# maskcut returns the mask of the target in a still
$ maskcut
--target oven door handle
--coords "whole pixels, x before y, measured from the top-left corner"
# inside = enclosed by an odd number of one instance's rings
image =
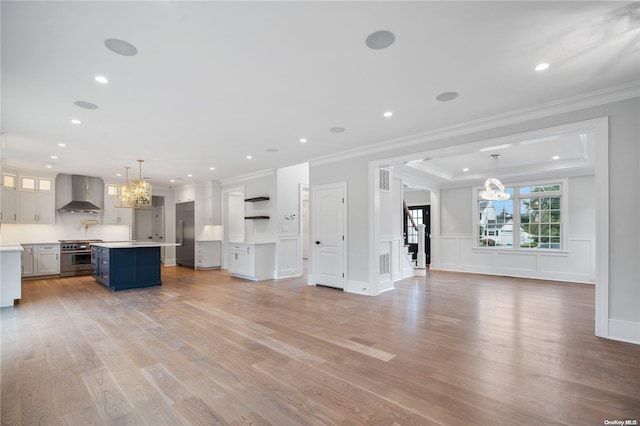
[[[91,251],[89,250],[74,250],[66,251],[64,250],[59,253],[61,254],[91,254]]]

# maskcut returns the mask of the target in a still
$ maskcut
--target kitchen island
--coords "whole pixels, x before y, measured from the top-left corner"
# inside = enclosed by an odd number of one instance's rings
[[[160,243],[127,241],[129,242],[93,243],[91,256],[92,274],[96,281],[111,290],[115,291],[161,285],[161,259],[160,248],[177,245],[172,243]]]
[[[18,244],[9,244],[7,245],[0,245],[0,307],[14,306],[14,301],[21,298],[21,255],[24,248]]]

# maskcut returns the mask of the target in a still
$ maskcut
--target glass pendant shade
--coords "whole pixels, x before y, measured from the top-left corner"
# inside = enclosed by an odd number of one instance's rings
[[[500,156],[499,154],[494,154],[490,156],[494,161],[494,177],[488,178],[485,182],[483,191],[480,191],[479,195],[481,199],[491,201],[506,200],[510,199],[510,194],[506,193],[504,185],[495,177],[496,165],[497,161]]]

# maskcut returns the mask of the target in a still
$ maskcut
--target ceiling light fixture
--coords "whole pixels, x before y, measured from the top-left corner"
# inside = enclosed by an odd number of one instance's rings
[[[302,138],[298,141],[301,143],[306,143],[307,141],[307,139],[306,138]]]
[[[210,170],[215,170],[215,167],[209,167]]]
[[[58,143],[57,145],[60,147],[66,147],[67,145],[63,143]]]
[[[58,156],[55,155],[51,155],[50,158],[53,159],[58,159]]]
[[[115,208],[127,208],[152,207],[152,187],[150,181],[142,179],[142,173],[141,168],[143,160],[136,160],[139,164],[139,180],[129,180],[128,175],[129,167],[124,167],[125,171],[125,185],[116,187]]]
[[[551,158],[554,160],[558,160],[560,157],[557,155],[556,155]]]
[[[509,194],[504,191],[504,186],[496,177],[496,169],[497,161],[501,156],[498,154],[492,154],[491,157],[493,160],[494,170],[492,178],[488,178],[485,182],[483,191],[480,191],[480,197],[484,200],[494,201],[501,200],[506,200],[510,198],[510,194]],[[492,189],[492,185],[496,187],[496,189]]]
[[[251,155],[247,155],[246,158],[246,159],[250,159],[249,160],[253,158]]]
[[[47,164],[46,163],[45,168],[51,168],[54,167],[50,164]]]
[[[186,176],[190,178],[194,176],[192,174],[188,174],[188,175]]]
[[[463,172],[467,172],[470,170],[467,168],[463,168]]]
[[[535,68],[535,70],[539,72],[548,69],[550,65],[547,63],[539,63]]]
[[[77,125],[78,125],[82,124],[80,120],[76,119],[74,119],[70,120],[71,123]]]
[[[388,118],[393,116],[393,112],[389,111],[385,111],[387,112],[384,112],[383,116],[387,118]]]
[[[99,75],[95,77],[95,81],[96,81],[102,84],[107,84],[109,81],[106,77]]]

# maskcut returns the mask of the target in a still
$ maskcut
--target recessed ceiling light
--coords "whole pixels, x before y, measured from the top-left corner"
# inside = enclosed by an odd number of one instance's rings
[[[331,132],[336,133],[341,133],[346,131],[347,130],[343,127],[334,127],[330,129]]]
[[[62,143],[61,143],[56,144],[60,147],[66,147],[66,144]]]
[[[168,182],[173,183],[175,182],[175,179],[172,179]]]
[[[53,159],[58,159],[58,156],[55,155],[51,155],[50,158]]]
[[[45,167],[47,168],[51,168],[54,167],[50,164],[46,164]]]
[[[547,63],[539,63],[535,68],[536,71],[543,71],[549,68],[550,65]]]
[[[389,111],[387,111],[383,113],[384,117],[388,118],[393,116],[393,112]]]
[[[103,42],[107,48],[117,54],[125,56],[133,56],[138,53],[137,48],[130,43],[119,39],[107,39]]]
[[[188,174],[188,175],[186,176],[190,178],[194,176],[192,174]]]
[[[554,160],[558,160],[560,157],[556,155],[557,156],[553,156],[552,159]]]
[[[306,138],[302,138],[298,141],[301,143],[306,143],[307,141],[307,139]]]
[[[215,167],[209,167],[210,170],[215,170]]]
[[[86,109],[93,110],[97,109],[99,107],[97,105],[90,102],[82,101],[75,101],[74,104],[79,107],[82,108]]]
[[[96,81],[102,84],[107,84],[109,81],[106,77],[99,75],[95,77],[95,81]]]
[[[247,155],[246,158],[247,159],[251,159],[254,158],[250,155]]]
[[[81,123],[81,121],[77,119],[74,119],[70,120],[71,123],[76,125],[80,125]]]
[[[449,101],[453,100],[457,98],[459,94],[456,92],[450,91],[452,92],[444,92],[436,96],[436,100],[443,102]]]
[[[119,177],[123,176],[122,175],[121,173],[116,173],[115,175]]]
[[[467,172],[470,170],[467,168],[463,168],[463,172]]]
[[[395,42],[395,36],[392,32],[385,30],[380,30],[382,31],[377,31],[369,35],[366,40],[366,45],[370,48],[376,50],[384,49],[388,47]]]

